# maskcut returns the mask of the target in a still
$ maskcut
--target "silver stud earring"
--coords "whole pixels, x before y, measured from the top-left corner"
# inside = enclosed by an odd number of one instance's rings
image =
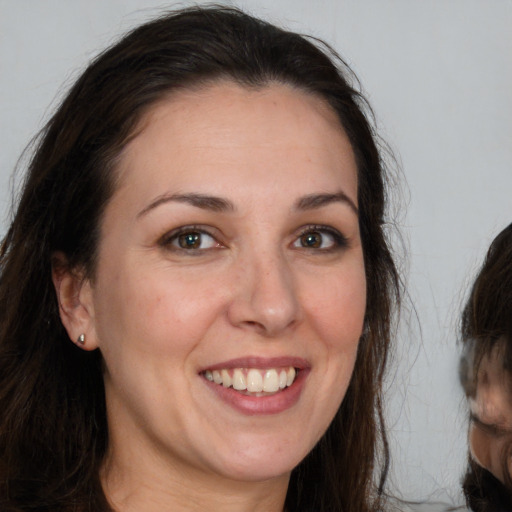
[[[77,341],[78,344],[83,345],[85,344],[85,333],[84,335],[83,333],[78,336]]]

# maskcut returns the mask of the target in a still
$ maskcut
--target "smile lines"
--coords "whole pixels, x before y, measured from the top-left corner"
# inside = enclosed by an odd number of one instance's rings
[[[224,369],[220,370],[205,370],[204,377],[210,381],[228,388],[232,387],[234,389],[241,392],[246,391],[250,393],[275,393],[292,385],[296,376],[296,370],[293,366],[281,369],[272,368],[263,370],[251,368],[237,368],[233,370]]]

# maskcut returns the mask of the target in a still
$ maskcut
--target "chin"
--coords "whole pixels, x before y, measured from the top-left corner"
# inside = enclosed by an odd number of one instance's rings
[[[293,469],[300,464],[312,447],[308,448],[301,446],[294,446],[284,441],[262,444],[262,440],[258,442],[253,440],[253,444],[249,445],[252,449],[247,450],[247,446],[242,448],[238,448],[234,445],[230,451],[230,455],[229,459],[223,460],[221,472],[227,477],[235,480],[244,481],[250,481],[254,482],[289,476]]]
[[[287,464],[286,461],[278,461],[276,465],[275,457],[269,458],[265,461],[242,461],[227,468],[223,471],[224,476],[232,480],[246,482],[259,482],[282,478],[288,478],[292,471],[300,462],[300,460]]]

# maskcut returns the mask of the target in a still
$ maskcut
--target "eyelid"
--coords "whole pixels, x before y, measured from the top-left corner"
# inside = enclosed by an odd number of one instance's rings
[[[167,232],[158,239],[158,245],[166,249],[189,254],[196,253],[203,253],[212,249],[219,249],[225,247],[225,244],[219,240],[218,230],[210,226],[200,225],[184,225]],[[172,242],[176,240],[181,235],[188,233],[197,233],[211,237],[219,246],[208,248],[191,248],[187,249],[172,245]]]
[[[223,243],[219,231],[211,226],[205,225],[190,224],[178,227],[167,232],[158,239],[158,245],[166,249],[189,254],[195,253],[203,253],[212,249],[217,249],[226,247],[225,243]],[[345,248],[349,245],[349,240],[342,232],[330,225],[316,224],[311,224],[300,227],[294,237],[292,246],[298,242],[302,236],[317,232],[321,234],[326,234],[332,238],[333,242],[330,247],[322,248],[297,247],[301,249],[308,251],[324,253],[339,251]],[[219,246],[208,248],[182,248],[172,244],[179,236],[187,233],[198,233],[206,235],[214,239]]]
[[[486,423],[481,420],[475,415],[471,413],[470,417],[470,421],[486,433],[494,437],[501,437],[507,435],[512,434],[512,430],[505,428],[495,424],[490,424]]]
[[[313,248],[301,247],[301,249],[322,252],[336,251],[348,247],[349,241],[347,237],[339,230],[329,225],[315,224],[301,226],[292,245],[296,243],[301,237],[309,233],[319,232],[320,233],[324,232],[331,236],[334,240],[334,244],[333,247],[325,248]]]

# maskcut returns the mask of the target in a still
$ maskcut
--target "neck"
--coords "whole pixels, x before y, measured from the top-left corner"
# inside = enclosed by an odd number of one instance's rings
[[[102,471],[102,483],[106,496],[116,512],[133,512],[143,510],[147,512],[187,512],[201,510],[221,510],[225,512],[283,512],[289,478],[288,474],[262,481],[239,481],[205,471],[173,466],[167,467],[153,460],[150,468],[141,460],[133,464],[122,463],[109,457]]]

